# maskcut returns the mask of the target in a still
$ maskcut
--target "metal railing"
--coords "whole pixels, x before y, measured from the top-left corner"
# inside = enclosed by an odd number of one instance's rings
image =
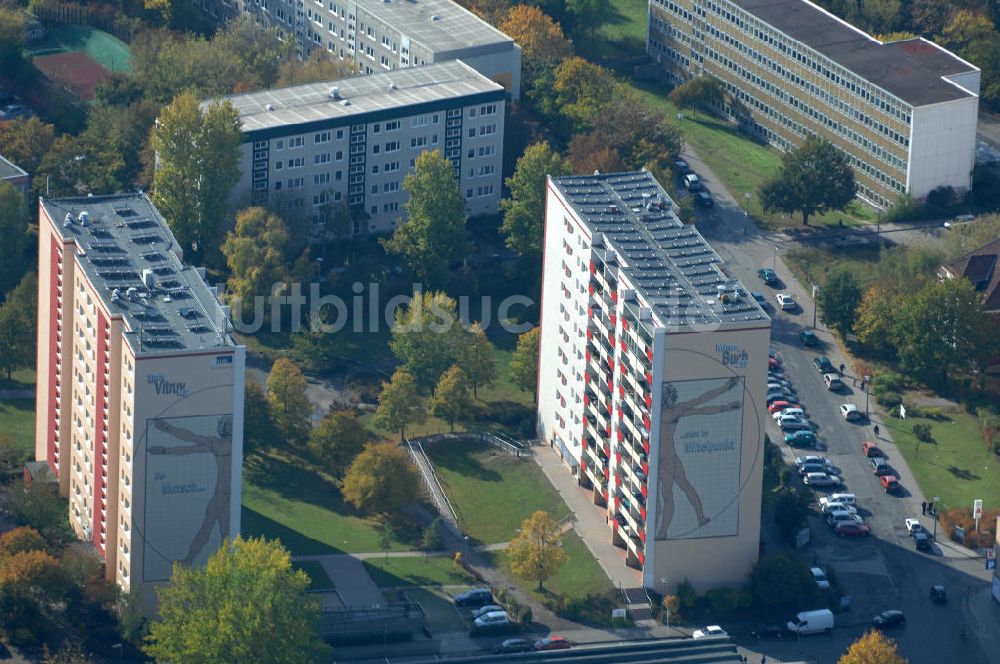
[[[458,513],[448,497],[439,479],[432,463],[423,448],[422,442],[425,439],[404,439],[412,460],[419,470],[427,491],[438,510],[447,523],[457,534],[459,531],[459,518]]]

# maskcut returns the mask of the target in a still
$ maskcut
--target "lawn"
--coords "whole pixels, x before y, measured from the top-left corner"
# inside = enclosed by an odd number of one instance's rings
[[[275,452],[254,458],[245,466],[243,492],[242,534],[247,537],[277,538],[295,555],[310,555],[332,553],[381,552],[379,525],[344,503],[334,485],[299,458]],[[393,533],[392,550],[409,550],[418,535],[416,528]]]
[[[406,589],[406,594],[410,601],[418,602],[424,611],[425,621],[432,633],[447,632],[468,631],[470,624],[465,621],[456,608],[450,595],[441,589],[430,587],[426,588],[415,587]]]
[[[11,380],[7,380],[5,373],[0,374],[0,389],[24,389],[33,388],[36,383],[36,373],[34,369],[19,369],[12,372]]]
[[[461,567],[456,565],[449,556],[437,556],[373,558],[364,561],[364,565],[374,582],[381,588],[408,586],[449,586],[460,585],[465,586],[474,584],[477,580]]]
[[[336,587],[320,563],[314,560],[307,560],[305,561],[293,562],[293,568],[304,571],[310,577],[310,585],[308,590],[313,591],[328,591],[332,590]]]
[[[647,30],[648,2],[641,0],[611,0],[611,12],[609,20],[599,27],[594,38],[586,39],[577,39],[574,44],[578,52],[589,58],[626,58],[643,55],[645,50]]]
[[[54,54],[64,52],[82,51],[111,72],[129,73],[131,53],[128,45],[106,32],[85,25],[63,24],[50,28],[45,39],[26,50],[30,57]]]
[[[921,417],[907,417],[904,421],[891,416],[886,423],[898,448],[906,460],[926,498],[940,496],[945,508],[970,507],[975,499],[982,499],[987,508],[1000,508],[1000,460],[983,442],[978,418],[963,412],[956,412],[939,419],[929,419]],[[930,424],[935,444],[919,444],[911,432],[913,424]]]
[[[533,460],[515,458],[482,443],[459,440],[441,442],[425,447],[449,496],[458,511],[463,530],[478,542],[493,543],[508,541],[513,538],[524,519],[537,510],[546,510],[558,521],[569,514],[569,509]]]
[[[34,399],[13,399],[0,402],[0,435],[10,436],[13,440],[17,449],[27,458],[33,455],[34,445],[35,403]]]
[[[880,249],[876,246],[861,246],[830,249],[804,246],[799,246],[783,255],[784,260],[801,283],[822,285],[826,282],[830,274],[840,269],[847,269],[855,276],[863,290],[874,283],[878,276],[876,271],[880,258]]]

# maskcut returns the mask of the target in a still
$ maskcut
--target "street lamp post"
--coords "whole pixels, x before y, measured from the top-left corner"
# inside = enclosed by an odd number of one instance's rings
[[[776,243],[773,248],[774,248],[773,264],[773,268],[776,272],[776,266],[778,254],[778,247]]]
[[[743,234],[745,235],[747,234],[749,215],[749,207],[751,196],[751,192],[744,192],[745,204],[745,210],[744,208],[745,216]]]
[[[937,514],[937,505],[940,500],[940,496],[933,496],[933,504],[932,517],[934,521],[933,539],[936,543],[936,539],[937,521],[938,523]]]
[[[816,330],[817,318],[817,312],[818,306],[816,298],[820,287],[814,284],[812,287],[812,293],[814,313],[813,318],[812,325],[812,329]]]
[[[863,383],[866,399],[866,415],[870,415],[869,406],[869,386],[871,379],[871,375],[865,375],[863,378]]]

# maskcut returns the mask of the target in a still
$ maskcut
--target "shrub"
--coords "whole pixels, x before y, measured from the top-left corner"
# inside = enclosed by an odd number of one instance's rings
[[[421,543],[421,548],[426,551],[436,551],[440,549],[442,545],[440,530],[442,523],[441,517],[437,517],[427,526],[423,529]]]
[[[734,614],[749,608],[750,604],[750,597],[748,593],[741,589],[723,588],[709,590],[705,595],[705,600],[709,609],[713,615],[726,616]]]
[[[696,613],[698,601],[698,595],[693,585],[688,579],[684,579],[678,586],[676,594],[679,602],[678,609],[681,616],[685,619],[692,619]]]
[[[980,531],[974,531],[975,523],[970,508],[958,508],[949,510],[940,513],[939,518],[940,522],[939,531],[943,531],[945,537],[952,538],[956,525],[964,529],[964,538],[960,543],[965,546],[971,548],[988,547],[994,544],[996,536],[996,519],[1000,513],[1000,509],[996,508],[984,509],[980,524]]]
[[[906,387],[907,383],[907,379],[902,375],[898,373],[890,371],[883,371],[876,374],[874,377],[871,390],[877,396],[886,392],[902,393]]]
[[[953,187],[942,185],[929,192],[926,199],[928,205],[935,208],[947,208],[953,205],[956,200],[956,193]]]
[[[895,392],[886,392],[880,395],[876,395],[876,400],[883,408],[890,409],[896,408],[902,404],[902,394]]]
[[[516,613],[516,619],[521,625],[527,627],[531,625],[533,621],[533,613],[530,606],[521,606]]]

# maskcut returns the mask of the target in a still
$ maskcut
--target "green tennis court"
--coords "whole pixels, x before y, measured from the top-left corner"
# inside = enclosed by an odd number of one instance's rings
[[[127,44],[107,33],[87,25],[66,24],[55,26],[49,30],[45,39],[25,50],[30,57],[54,55],[67,52],[83,52],[96,62],[112,72],[128,73],[130,66],[130,50]]]

